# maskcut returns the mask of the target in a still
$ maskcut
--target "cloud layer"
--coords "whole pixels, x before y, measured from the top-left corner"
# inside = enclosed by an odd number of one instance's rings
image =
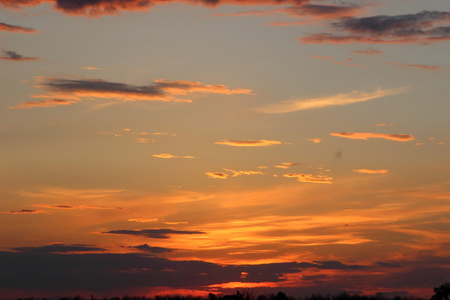
[[[349,132],[336,132],[334,133],[330,133],[330,135],[340,137],[351,139],[359,139],[366,140],[372,138],[378,138],[390,140],[395,141],[406,142],[411,141],[416,139],[412,135],[406,134],[391,134],[371,133]]]
[[[215,144],[225,145],[239,147],[263,147],[267,146],[278,145],[282,143],[280,141],[272,140],[238,140],[240,141],[226,139],[226,140],[215,142]]]
[[[205,234],[205,232],[197,231],[181,231],[169,229],[142,229],[138,230],[113,230],[102,233],[109,234],[131,235],[134,236],[141,236],[149,238],[162,239],[166,239],[170,237],[170,235],[179,234],[186,235],[201,234]]]

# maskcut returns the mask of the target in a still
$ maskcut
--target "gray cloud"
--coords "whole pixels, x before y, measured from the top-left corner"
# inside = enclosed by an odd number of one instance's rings
[[[5,31],[19,33],[33,33],[38,32],[34,29],[20,26],[12,25],[2,22],[0,22],[0,31]]]
[[[19,61],[27,61],[38,60],[41,58],[35,57],[26,57],[14,51],[3,51],[4,55],[0,57],[0,59],[4,60]]]
[[[174,251],[174,249],[167,248],[161,247],[152,247],[147,244],[140,244],[142,245],[134,246],[130,246],[130,248],[138,249],[138,250],[142,251],[156,254],[161,253],[169,253]]]
[[[148,238],[163,239],[169,238],[170,235],[177,234],[183,234],[187,235],[198,234],[206,234],[205,232],[197,231],[183,231],[168,229],[141,229],[139,230],[115,230],[104,232],[102,233],[109,234],[132,235],[139,236],[143,236]]]
[[[73,244],[69,245],[63,244],[54,244],[52,245],[36,247],[20,247],[12,248],[13,250],[21,252],[36,253],[60,253],[81,252],[90,252],[103,251],[106,249],[91,246],[84,244]]]

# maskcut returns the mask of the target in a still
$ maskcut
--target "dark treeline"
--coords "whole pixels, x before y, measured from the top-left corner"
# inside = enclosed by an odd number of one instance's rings
[[[309,296],[299,297],[294,297],[288,296],[283,292],[279,292],[276,294],[272,294],[256,295],[253,290],[247,289],[240,291],[236,291],[236,293],[231,295],[224,295],[211,293],[206,297],[197,296],[165,295],[158,295],[153,297],[135,296],[127,296],[107,298],[95,298],[94,296],[90,296],[90,298],[84,298],[78,295],[73,297],[47,298],[37,298],[33,297],[25,298],[18,298],[18,300],[449,300],[450,290],[450,283],[446,283],[433,289],[434,295],[429,299],[407,296],[397,296],[389,297],[382,293],[378,293],[373,295],[355,294],[343,293],[335,295],[329,295],[313,294]]]

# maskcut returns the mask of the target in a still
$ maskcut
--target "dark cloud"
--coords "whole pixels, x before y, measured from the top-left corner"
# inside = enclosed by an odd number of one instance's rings
[[[160,253],[169,253],[174,251],[174,249],[159,247],[152,247],[147,244],[140,244],[142,245],[134,246],[129,247],[131,248],[138,249],[138,250],[146,252],[155,253],[155,254]]]
[[[423,11],[415,14],[411,14],[391,16],[381,15],[361,18],[347,17],[332,23],[332,27],[338,31],[347,33],[349,35],[339,35],[327,33],[309,35],[300,40],[304,43],[370,43],[427,43],[445,40],[450,40],[450,26],[444,26],[434,27],[438,24],[450,21],[450,12],[430,11]]]
[[[42,210],[26,209],[20,209],[22,210],[13,211],[15,210],[10,211],[6,211],[0,212],[0,214],[46,214],[50,212]]]
[[[33,33],[38,32],[34,29],[20,26],[12,25],[2,22],[0,22],[0,31],[5,31],[17,33]]]
[[[89,252],[104,251],[105,249],[83,244],[73,244],[69,245],[63,244],[54,244],[52,245],[36,247],[17,247],[12,249],[19,252],[38,253],[60,253],[81,252]]]
[[[0,57],[0,59],[4,60],[21,61],[25,61],[38,60],[41,58],[35,57],[25,57],[22,55],[21,55],[14,51],[3,51],[4,55]]]
[[[286,3],[297,4],[305,1],[303,0],[150,0],[129,0],[125,1],[121,0],[46,0],[0,0],[0,3],[8,7],[18,8],[26,6],[37,5],[45,2],[49,2],[53,3],[56,9],[68,14],[82,15],[99,16],[107,14],[116,14],[121,11],[131,11],[146,10],[155,5],[171,2],[184,2],[192,4],[201,4],[207,6],[217,6],[223,4],[256,5],[273,5]]]
[[[393,268],[401,268],[401,266],[394,264],[382,262],[377,262],[375,263],[381,266]]]
[[[347,265],[342,263],[338,261],[315,261],[313,262],[317,264],[317,268],[322,269],[331,269],[350,270],[358,270],[367,268],[367,266],[355,265]]]
[[[115,230],[104,232],[102,233],[110,234],[131,235],[148,237],[149,238],[164,239],[169,238],[170,235],[177,234],[191,235],[194,234],[206,234],[205,232],[197,231],[183,231],[168,229],[141,229],[139,230]]]

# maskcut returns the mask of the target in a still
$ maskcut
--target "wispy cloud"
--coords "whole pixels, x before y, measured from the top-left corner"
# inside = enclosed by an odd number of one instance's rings
[[[382,54],[383,52],[383,51],[373,48],[369,48],[361,50],[356,50],[352,51],[353,53],[360,54],[371,55],[375,55]]]
[[[426,70],[439,70],[440,68],[439,66],[433,65],[415,64],[407,64],[391,62],[388,64],[391,64],[395,66],[397,68],[416,68]]]
[[[330,133],[330,135],[340,137],[352,139],[359,139],[366,140],[370,138],[378,138],[396,141],[405,142],[415,140],[415,139],[416,138],[411,135],[407,134],[390,134],[372,133],[350,132],[337,132],[333,133]]]
[[[108,207],[102,206],[82,205],[76,205],[78,206],[66,205],[63,204],[59,205],[58,205],[38,204],[33,204],[29,206],[36,207],[47,208],[56,209],[71,210],[69,209],[76,210],[95,209],[99,209],[101,210],[106,209],[104,210],[113,209],[123,209],[120,207]]]
[[[104,251],[105,249],[84,244],[72,244],[68,245],[64,244],[54,244],[50,245],[37,247],[20,247],[12,248],[14,251],[34,253],[64,253],[85,252],[93,252]]]
[[[272,140],[240,140],[240,141],[225,139],[227,140],[224,140],[219,142],[215,142],[215,144],[226,145],[230,146],[243,147],[263,147],[267,146],[278,145],[282,143],[280,141]]]
[[[176,156],[171,154],[165,153],[161,153],[163,154],[154,154],[151,156],[158,158],[163,158],[167,159],[176,158],[196,158],[193,156]]]
[[[137,230],[113,230],[102,233],[109,234],[127,235],[138,236],[143,236],[149,238],[162,239],[166,239],[170,237],[170,235],[178,234],[185,235],[206,234],[206,232],[196,231],[184,231],[168,229],[141,229]]]
[[[389,173],[389,170],[385,169],[374,169],[376,170],[370,169],[354,169],[353,171],[358,173],[367,174],[385,174]]]
[[[211,178],[216,179],[227,179],[227,178],[229,175],[225,173],[221,172],[205,172],[206,175]]]
[[[20,104],[16,106],[8,106],[8,108],[13,109],[27,109],[39,107],[52,107],[66,105],[70,105],[76,102],[78,102],[73,100],[57,99],[44,99],[46,100],[38,101],[28,101]]]
[[[94,67],[81,67],[82,69],[93,70],[100,70],[100,68]]]
[[[284,113],[305,110],[317,109],[334,106],[342,106],[356,103],[363,102],[388,96],[391,96],[404,93],[409,89],[406,88],[395,88],[391,89],[378,89],[372,92],[358,91],[353,91],[349,93],[335,95],[322,97],[298,100],[284,101],[280,103],[258,108],[257,110],[264,113]]]
[[[148,244],[140,244],[142,245],[135,246],[131,246],[128,248],[131,248],[139,250],[144,252],[155,253],[153,254],[168,253],[172,252],[175,250],[169,248],[149,246]]]
[[[20,61],[33,61],[41,59],[38,57],[26,57],[22,55],[17,53],[18,52],[7,50],[9,51],[3,51],[4,55],[0,57],[1,60]]]
[[[314,34],[300,38],[301,43],[310,43],[314,44],[329,43],[339,44],[352,43],[394,44],[397,43],[421,43],[425,44],[440,41],[450,40],[450,26],[439,26],[441,23],[450,21],[450,12],[432,11],[423,11],[418,13],[392,16],[380,15],[360,18],[348,17],[332,23],[332,28],[339,32],[344,32],[344,34],[322,33]]]
[[[102,79],[69,79],[49,77],[36,77],[38,83],[36,87],[47,90],[48,94],[34,95],[33,98],[53,98],[53,100],[40,101],[35,103],[27,102],[23,107],[47,106],[65,104],[71,104],[74,100],[78,101],[86,99],[119,99],[125,101],[153,101],[176,102],[193,102],[188,99],[181,99],[175,96],[198,92],[203,93],[224,94],[228,95],[237,94],[252,94],[252,91],[247,89],[230,89],[224,85],[212,85],[189,81],[175,81],[155,80],[153,84],[141,86],[115,82],[109,82]]]
[[[40,210],[23,209],[15,211],[14,210],[8,211],[6,211],[0,212],[0,214],[21,214],[25,215],[42,214],[49,214],[49,211],[41,210]]]
[[[322,142],[323,140],[324,139],[316,138],[311,138],[313,139],[309,138],[306,138],[306,140],[317,144]]]
[[[242,170],[238,171],[230,169],[224,169],[224,170],[232,173],[233,174],[232,177],[235,177],[243,175],[263,175],[266,173],[259,171],[248,171]]]
[[[333,177],[324,175],[300,174],[302,173],[288,173],[290,174],[285,174],[282,176],[290,178],[295,178],[300,182],[320,183],[324,183],[331,184],[332,182]]]
[[[291,162],[283,162],[283,163],[273,166],[276,168],[287,169],[293,166],[297,166],[302,164],[301,163]]]
[[[36,33],[37,31],[36,29],[30,28],[20,26],[12,25],[2,22],[0,22],[0,31],[5,31],[17,33]]]

